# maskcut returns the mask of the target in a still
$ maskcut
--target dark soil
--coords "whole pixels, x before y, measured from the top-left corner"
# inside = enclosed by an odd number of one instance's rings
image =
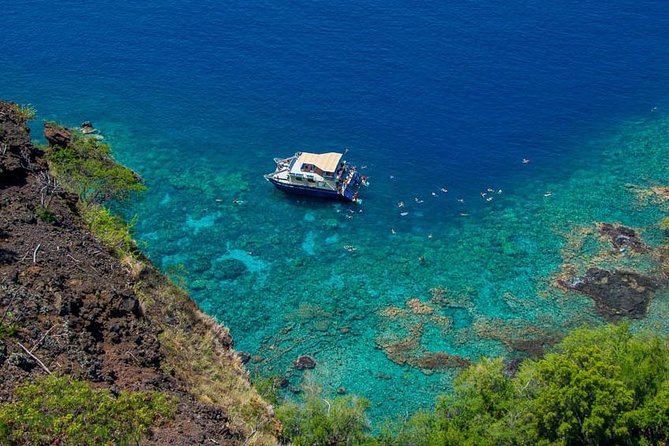
[[[161,330],[145,313],[133,290],[131,276],[119,260],[84,228],[76,210],[76,198],[59,190],[52,193],[49,211],[56,219],[51,223],[37,217],[43,199],[47,173],[43,153],[32,146],[28,132],[21,118],[9,104],[0,101],[0,317],[5,325],[15,324],[17,333],[0,338],[0,402],[11,401],[16,386],[48,373],[20,347],[31,351],[50,371],[89,381],[96,387],[119,391],[158,390],[175,397],[179,400],[176,418],[153,432],[142,444],[192,445],[197,444],[242,444],[243,438],[228,425],[228,417],[222,408],[198,402],[187,390],[185,385],[163,370],[164,358],[158,336]]]

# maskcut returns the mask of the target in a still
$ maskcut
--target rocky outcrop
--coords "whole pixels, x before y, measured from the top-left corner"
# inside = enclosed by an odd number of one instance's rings
[[[312,369],[316,367],[316,360],[312,357],[308,355],[300,355],[294,362],[294,366],[299,370]]]
[[[71,142],[72,138],[72,131],[64,127],[51,123],[45,123],[44,128],[44,135],[50,145],[54,146],[58,146],[65,147]]]
[[[613,321],[623,318],[641,318],[645,316],[650,302],[654,293],[660,285],[655,279],[630,271],[609,271],[598,268],[591,268],[581,277],[576,277],[568,281],[559,281],[560,285],[567,289],[573,290],[588,296],[594,300],[597,312],[608,320]]]
[[[35,161],[35,150],[32,148],[29,131],[25,126],[25,120],[22,116],[16,104],[0,101],[0,188],[13,184],[21,184],[25,181],[27,169],[31,168]]]
[[[638,235],[635,230],[621,225],[614,225],[606,223],[601,223],[597,225],[600,235],[609,239],[613,247],[614,248],[619,251],[630,250],[637,253],[644,253],[648,251],[648,247],[643,242]]]

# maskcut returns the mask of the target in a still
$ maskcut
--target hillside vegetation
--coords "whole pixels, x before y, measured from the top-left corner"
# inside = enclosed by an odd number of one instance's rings
[[[391,445],[414,446],[472,445],[665,445],[669,440],[669,339],[648,333],[633,334],[627,324],[621,324],[592,329],[581,329],[570,334],[550,353],[539,361],[526,360],[516,372],[509,370],[501,359],[485,359],[469,367],[456,380],[453,392],[440,398],[434,411],[419,412],[406,419],[393,420],[381,426],[379,435],[373,435],[365,416],[366,401],[343,398],[330,402],[311,395],[303,405],[287,404],[276,410],[285,427],[284,434],[296,445]]]

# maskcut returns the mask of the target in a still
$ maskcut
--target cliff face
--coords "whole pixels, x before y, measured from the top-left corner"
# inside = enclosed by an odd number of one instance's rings
[[[0,403],[10,401],[18,385],[50,372],[88,381],[98,388],[110,388],[112,392],[146,390],[160,391],[178,399],[178,407],[175,419],[156,429],[143,442],[147,444],[198,444],[213,440],[213,444],[273,444],[277,426],[271,410],[249,384],[247,375],[232,347],[232,341],[226,329],[202,314],[185,293],[174,286],[140,255],[121,259],[92,235],[79,215],[76,197],[62,190],[48,170],[43,152],[32,146],[24,121],[15,105],[0,101],[0,319],[16,328],[16,334],[0,338]],[[47,218],[39,213],[49,200]]]

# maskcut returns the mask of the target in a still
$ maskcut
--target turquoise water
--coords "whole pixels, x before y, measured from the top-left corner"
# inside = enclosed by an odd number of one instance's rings
[[[249,367],[253,374],[287,376],[294,387],[313,379],[331,396],[339,388],[371,399],[375,419],[432,405],[437,394],[447,391],[460,366],[481,356],[518,357],[584,323],[602,324],[590,299],[553,286],[564,270],[581,274],[590,266],[630,268],[660,276],[660,253],[618,255],[597,235],[596,222],[621,223],[638,229],[646,242],[656,247],[662,238],[656,222],[669,212],[669,201],[656,187],[669,184],[669,97],[669,7],[662,1],[565,2],[446,2],[417,5],[400,2],[249,2],[223,5],[211,1],[126,4],[67,0],[57,4],[21,1],[4,6],[8,27],[0,33],[4,64],[0,64],[1,96],[38,107],[39,117],[75,125],[90,118],[112,145],[119,160],[140,172],[150,188],[144,197],[123,209],[128,216],[138,215],[134,233],[151,260],[187,287],[201,307],[230,328],[238,348],[255,355]],[[296,150],[343,150],[371,178],[360,205],[309,201],[283,195],[262,178],[273,169],[272,157],[292,155]],[[668,295],[657,293],[646,318],[633,324],[669,332]],[[291,363],[300,355],[309,353],[319,362],[314,371],[298,372]]]
[[[307,373],[331,395],[340,387],[373,400],[375,417],[431,405],[434,396],[448,389],[457,367],[422,368],[420,360],[433,351],[474,360],[482,356],[524,356],[520,341],[531,340],[548,345],[570,329],[586,324],[602,324],[589,298],[562,291],[553,284],[563,265],[572,265],[580,275],[590,266],[630,268],[657,275],[661,264],[656,256],[613,256],[611,245],[597,237],[596,222],[620,223],[638,229],[646,242],[655,246],[663,239],[656,222],[669,211],[669,199],[648,191],[652,186],[668,184],[669,117],[650,111],[645,115],[580,142],[581,155],[573,155],[549,182],[540,174],[501,191],[495,186],[490,203],[478,193],[466,195],[462,204],[453,193],[425,187],[419,204],[404,192],[404,208],[375,199],[375,188],[402,190],[397,179],[373,179],[361,206],[297,200],[275,191],[258,176],[254,163],[233,165],[189,162],[187,170],[174,174],[184,163],[165,153],[162,140],[125,155],[130,165],[141,166],[152,191],[131,210],[139,215],[136,231],[148,254],[165,270],[186,281],[199,305],[231,328],[238,348],[255,355],[249,367],[253,373],[287,376],[296,387],[306,376],[291,365],[300,354],[311,354],[319,361],[316,369]],[[652,304],[648,318],[634,324],[669,331],[667,294],[661,291]],[[109,139],[124,147],[136,147],[140,136],[127,134],[127,128],[100,121]],[[409,299],[419,299],[427,308],[412,310]],[[397,345],[407,339],[418,339],[398,352]],[[345,244],[358,248],[354,253],[344,249]],[[522,168],[536,169],[531,161]]]

